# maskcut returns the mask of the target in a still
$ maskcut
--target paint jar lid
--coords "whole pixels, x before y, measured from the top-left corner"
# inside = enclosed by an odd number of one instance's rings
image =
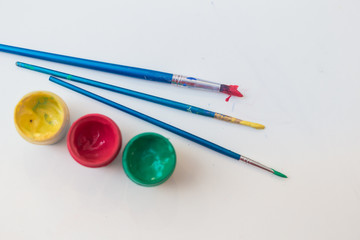
[[[79,163],[84,166],[93,168],[105,166],[109,164],[115,159],[119,152],[121,147],[122,141],[121,133],[119,128],[113,120],[106,116],[99,114],[89,114],[84,116],[83,116],[73,123],[69,131],[67,138],[67,147],[72,157]]]
[[[131,180],[136,183],[143,186],[156,186],[165,182],[173,174],[176,164],[176,154],[174,148],[168,139],[159,134],[150,132],[146,133],[143,133],[136,136],[131,139],[126,146],[123,153],[123,160],[122,160],[124,171]]]
[[[17,131],[24,139],[31,143],[44,145],[53,144],[61,140],[66,134],[70,119],[68,107],[62,99],[54,93],[46,91],[36,91],[27,94],[21,99],[15,108],[14,115],[14,120]]]

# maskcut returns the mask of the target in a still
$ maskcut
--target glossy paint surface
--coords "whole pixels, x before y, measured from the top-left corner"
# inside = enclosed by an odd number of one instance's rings
[[[125,172],[131,180],[140,185],[147,186],[156,186],[166,181],[172,174],[175,168],[176,162],[176,156],[174,148],[167,138],[155,133],[144,133],[134,137],[126,146],[123,155],[123,166]]]
[[[53,93],[44,91],[37,91],[28,94],[22,98],[15,108],[14,119],[16,128],[21,136],[29,142],[37,144],[51,144],[61,139],[66,130],[65,129],[69,121],[69,115],[67,107],[62,99]]]
[[[121,147],[121,135],[118,126],[109,118],[103,115],[97,114],[89,114],[82,117],[75,122],[73,124],[70,129],[67,140],[67,145],[70,153],[77,162],[88,167],[101,167],[107,165],[113,161],[118,154]]]

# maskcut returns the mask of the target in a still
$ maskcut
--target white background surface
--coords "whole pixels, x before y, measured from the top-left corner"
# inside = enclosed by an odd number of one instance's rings
[[[223,94],[186,89],[7,54],[0,53],[1,160],[0,165],[0,239],[255,239],[360,239],[359,109],[360,71],[359,0],[296,1],[276,0],[242,1],[238,0],[124,1],[23,1],[0,0],[0,43],[174,73],[184,74],[227,84],[238,84],[246,98],[232,98],[228,104]],[[143,132],[157,132],[169,138],[177,151],[178,163],[173,176],[162,186],[151,188],[141,187],[130,181],[123,172],[120,155],[110,166],[97,169],[84,168],[73,160],[67,150],[65,139],[53,146],[39,146],[28,143],[17,134],[13,122],[13,109],[23,95],[33,90],[49,90],[61,96],[69,106],[72,122],[87,113],[100,113],[111,117],[120,127],[125,145],[134,136]],[[24,61],[191,104],[237,117],[265,124],[267,128],[261,131],[194,115],[124,96],[89,87],[92,91],[200,136],[265,164],[287,174],[289,178],[285,180],[221,155],[161,129],[49,82],[47,76],[15,67],[15,61]]]

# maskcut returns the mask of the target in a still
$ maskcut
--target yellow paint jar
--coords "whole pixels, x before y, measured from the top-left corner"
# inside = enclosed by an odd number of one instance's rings
[[[43,145],[53,144],[61,140],[66,134],[70,120],[68,107],[60,97],[53,93],[46,91],[36,91],[25,95],[15,107],[14,118],[16,128],[20,135],[26,140],[31,143]]]

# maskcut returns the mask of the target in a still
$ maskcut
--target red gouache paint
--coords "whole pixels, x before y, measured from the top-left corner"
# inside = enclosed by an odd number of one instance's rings
[[[106,116],[99,114],[89,114],[80,118],[71,125],[67,138],[67,147],[72,157],[83,166],[95,168],[105,166],[111,163],[117,156],[120,150],[122,142],[121,132],[115,122]]]
[[[230,95],[228,96],[230,97],[226,98],[226,102],[228,102],[231,96],[243,97],[243,95],[238,91],[238,87],[240,86],[237,85],[221,85],[220,90],[220,92]]]

